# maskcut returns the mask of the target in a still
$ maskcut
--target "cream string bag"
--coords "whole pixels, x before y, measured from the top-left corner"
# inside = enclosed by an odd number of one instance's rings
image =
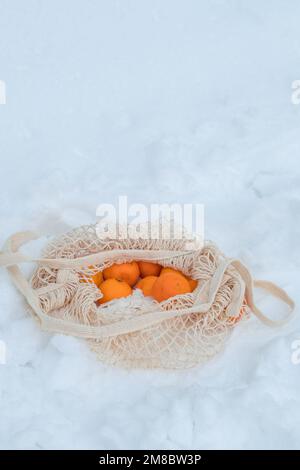
[[[280,326],[287,322],[294,308],[294,303],[282,289],[267,281],[253,281],[248,269],[238,260],[226,258],[214,245],[206,243],[202,248],[197,247],[196,239],[124,239],[102,238],[97,235],[96,225],[81,226],[55,239],[48,244],[41,258],[31,258],[18,251],[23,244],[38,237],[30,232],[20,232],[9,238],[0,254],[0,265],[6,267],[19,291],[24,295],[34,316],[44,330],[85,338],[101,360],[107,363],[128,367],[157,368],[188,368],[205,361],[220,351],[233,328],[253,312],[267,326]],[[153,261],[180,270],[198,281],[198,287],[191,293],[173,297],[161,303],[142,295],[138,289],[129,297],[97,306],[96,302],[102,295],[98,287],[86,281],[94,274],[113,264],[133,260]],[[254,304],[253,287],[262,288],[288,305],[291,311],[283,320],[275,321],[265,316]],[[19,264],[36,262],[36,268],[30,280],[23,275]]]

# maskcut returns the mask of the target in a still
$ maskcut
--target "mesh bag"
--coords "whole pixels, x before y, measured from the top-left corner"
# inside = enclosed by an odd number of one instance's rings
[[[199,249],[196,238],[168,239],[156,239],[99,237],[96,224],[77,228],[51,241],[44,250],[41,257],[35,259],[24,255],[18,250],[23,244],[37,237],[30,232],[19,233],[9,238],[0,256],[0,265],[6,266],[15,284],[25,297],[34,316],[45,330],[85,338],[93,351],[104,362],[129,368],[135,367],[150,368],[187,368],[208,360],[222,349],[232,329],[252,313],[269,326],[278,326],[286,322],[290,315],[279,321],[268,319],[255,305],[253,299],[253,286],[262,287],[288,304],[292,312],[294,306],[293,302],[282,289],[267,281],[253,281],[248,269],[238,260],[226,258],[214,244],[206,243]],[[91,276],[114,263],[128,262],[135,260],[156,261],[163,266],[176,268],[199,282],[192,293],[176,296],[160,303],[136,290],[132,296],[103,304],[96,304],[102,295],[96,285],[89,282]],[[24,262],[36,262],[36,267],[31,278],[27,280],[18,266]]]

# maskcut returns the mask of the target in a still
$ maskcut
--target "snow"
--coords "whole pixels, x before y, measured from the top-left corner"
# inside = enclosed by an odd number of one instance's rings
[[[299,302],[300,170],[299,160],[300,128],[300,105],[292,104],[292,83],[299,78],[300,41],[299,26],[300,3],[278,0],[271,2],[230,0],[188,1],[173,0],[142,2],[137,0],[113,1],[54,0],[50,2],[2,0],[0,10],[0,79],[6,83],[6,105],[0,105],[1,213],[1,243],[14,231],[33,229],[45,235],[54,235],[84,223],[94,222],[97,204],[116,202],[119,195],[128,195],[129,203],[176,202],[205,203],[206,238],[214,240],[227,255],[238,257],[248,264],[256,277],[274,280]],[[0,447],[16,449],[68,448],[133,449],[300,448],[300,365],[292,362],[293,343],[300,338],[298,315],[284,328],[273,330],[263,325],[254,317],[236,328],[223,354],[202,367],[184,371],[129,371],[105,366],[97,361],[83,341],[41,332],[28,314],[24,302],[11,284],[6,271],[0,270],[0,340],[6,342],[6,365],[0,364]],[[275,304],[260,297],[259,304],[272,313]]]

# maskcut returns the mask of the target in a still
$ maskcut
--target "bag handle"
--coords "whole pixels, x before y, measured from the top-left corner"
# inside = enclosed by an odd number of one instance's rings
[[[182,256],[193,254],[195,250],[179,250],[175,252],[168,250],[150,250],[132,249],[128,250],[124,249],[116,249],[109,251],[100,252],[80,257],[74,259],[68,258],[40,258],[30,257],[20,252],[19,248],[28,242],[39,238],[40,237],[36,232],[27,231],[25,232],[19,232],[11,236],[7,241],[2,251],[0,251],[0,266],[9,267],[18,264],[35,262],[42,266],[47,266],[59,269],[75,269],[83,266],[86,267],[119,257],[124,257],[124,259],[130,259],[134,257],[139,260],[155,258],[155,260],[162,261],[176,258]]]
[[[65,259],[51,260],[40,258],[31,258],[21,254],[18,250],[23,244],[39,237],[34,232],[20,232],[9,238],[4,247],[4,251],[0,253],[0,266],[6,266],[15,284],[28,301],[45,329],[61,333],[72,334],[81,337],[99,339],[137,331],[143,328],[151,326],[165,320],[191,313],[205,313],[210,309],[225,273],[230,265],[234,266],[244,281],[246,288],[245,294],[247,303],[253,312],[261,321],[269,326],[281,326],[289,320],[295,304],[281,288],[267,281],[259,281],[253,282],[250,272],[239,260],[229,259],[223,261],[218,267],[210,283],[208,298],[207,302],[180,310],[160,310],[147,313],[142,316],[120,321],[110,325],[98,326],[81,325],[52,317],[44,313],[41,308],[38,296],[18,267],[17,263],[34,261],[39,262],[44,261],[45,264],[49,265],[48,261],[64,261],[63,267],[71,269],[74,265],[68,263],[75,260],[81,267],[83,258],[73,260]],[[253,286],[265,288],[272,295],[279,298],[289,305],[291,310],[285,319],[277,321],[269,319],[255,306],[253,298]],[[139,252],[140,256],[146,258],[146,250],[117,250],[124,253],[129,251],[133,256],[133,251]],[[91,264],[91,258],[98,254],[84,257],[85,262]],[[105,252],[104,255],[106,259],[109,252]],[[170,252],[171,258],[174,253]],[[240,306],[236,306],[237,311]]]
[[[39,299],[20,269],[17,264],[10,263],[12,259],[16,258],[23,257],[18,251],[19,247],[27,242],[38,238],[38,235],[33,232],[18,232],[9,238],[4,245],[3,249],[0,253],[0,266],[5,266],[18,290],[21,292],[38,317],[43,317],[44,313],[41,309]]]
[[[237,270],[243,279],[245,283],[246,288],[245,293],[246,301],[248,305],[252,311],[262,323],[272,327],[276,327],[281,326],[287,323],[290,319],[293,313],[295,305],[294,301],[290,298],[284,290],[275,284],[269,281],[261,280],[253,280],[253,279],[249,271],[244,264],[243,264],[238,260],[232,260],[232,264]],[[261,312],[255,304],[254,301],[254,288],[262,288],[272,296],[281,300],[288,305],[289,309],[288,313],[284,318],[279,320],[275,320],[271,319]]]

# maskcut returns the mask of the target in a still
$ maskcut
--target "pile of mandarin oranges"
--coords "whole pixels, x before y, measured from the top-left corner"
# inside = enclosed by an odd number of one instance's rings
[[[127,263],[115,264],[94,275],[87,279],[82,279],[82,282],[90,282],[96,284],[102,293],[102,297],[98,303],[103,304],[112,300],[130,296],[133,292],[133,289],[140,289],[144,296],[149,296],[159,302],[166,300],[173,296],[180,295],[192,292],[197,287],[197,281],[191,278],[186,276],[181,272],[173,268],[163,267],[159,264],[146,261],[133,261]]]

